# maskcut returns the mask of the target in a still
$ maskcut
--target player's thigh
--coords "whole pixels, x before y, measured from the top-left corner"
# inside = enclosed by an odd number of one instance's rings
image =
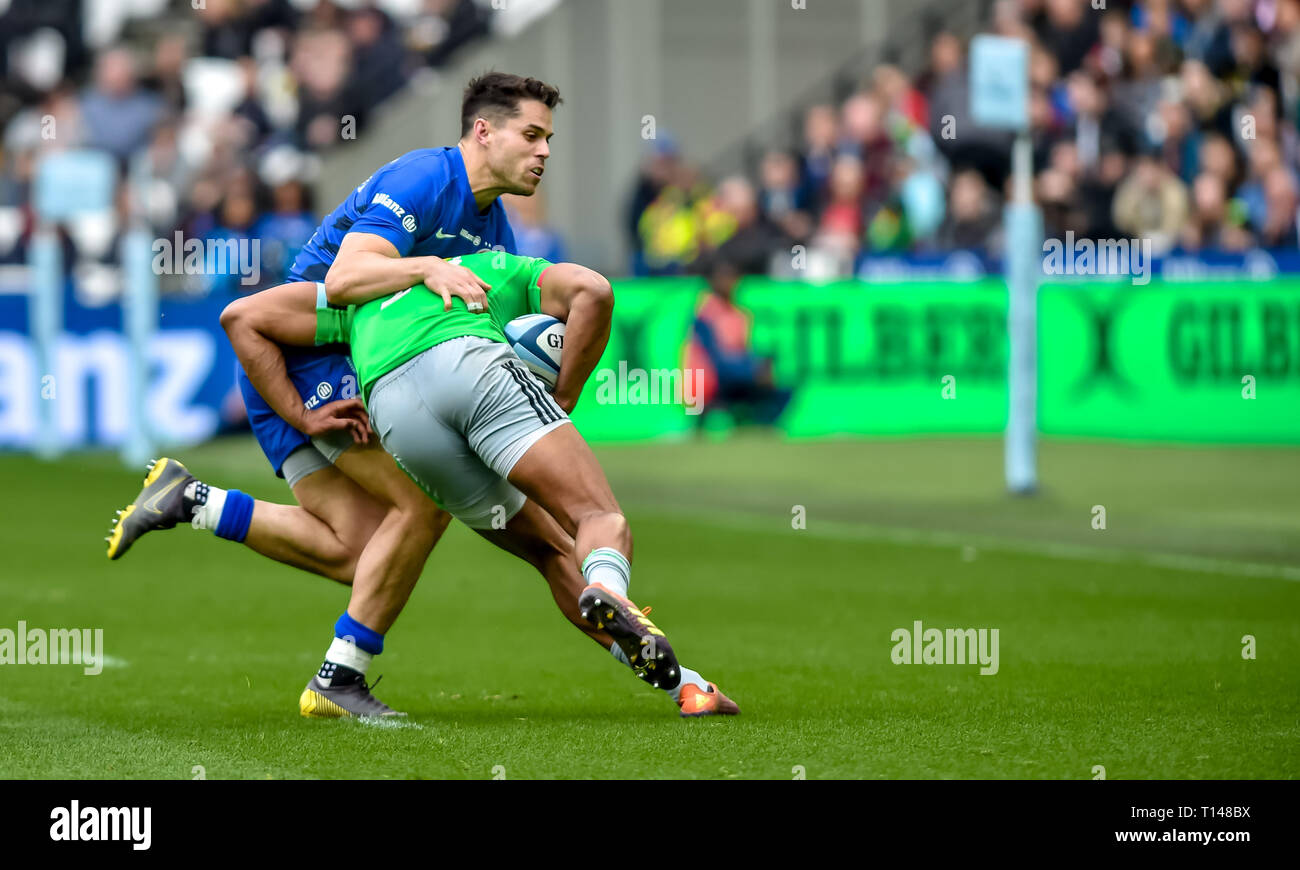
[[[417,363],[418,357],[378,381],[370,394],[368,404],[372,427],[393,459],[433,502],[472,528],[501,527],[522,505],[524,497],[483,463],[460,433],[422,398],[420,383],[434,376]]]
[[[574,530],[578,518],[597,511],[619,510],[599,464],[569,419],[542,385],[504,344],[480,339],[468,339],[433,348],[421,364],[420,376],[414,380],[424,403],[452,429],[463,434],[465,442],[482,463],[550,512],[566,530]]]
[[[397,464],[393,457],[378,443],[373,440],[366,444],[356,444],[343,451],[334,459],[335,467],[365,489],[369,495],[382,503],[395,506],[412,517],[421,521],[440,535],[450,521],[450,515],[441,509]]]
[[[292,490],[299,505],[325,523],[354,556],[358,555],[379,525],[387,510],[387,505],[369,493],[337,468],[327,464],[293,483]]]
[[[509,476],[509,481],[531,499],[537,502],[566,528],[573,529],[580,518],[595,512],[621,512],[603,471],[590,448],[574,426],[563,426],[550,431],[533,444],[514,465]]]

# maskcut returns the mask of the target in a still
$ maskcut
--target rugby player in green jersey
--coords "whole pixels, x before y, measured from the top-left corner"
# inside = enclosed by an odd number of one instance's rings
[[[489,285],[484,314],[472,314],[459,296],[448,306],[423,284],[346,309],[328,306],[322,286],[304,282],[271,289],[232,303],[222,320],[241,359],[263,357],[254,385],[275,405],[276,394],[295,395],[284,373],[265,363],[281,346],[348,343],[371,416],[368,422],[397,461],[431,498],[487,539],[535,564],[548,580],[554,598],[567,617],[650,683],[670,692],[684,716],[736,713],[738,707],[695,671],[679,666],[663,633],[626,597],[632,536],[597,461],[567,417],[607,342],[613,296],[603,276],[579,266],[487,252],[454,259]],[[367,545],[367,555],[390,568],[368,601],[359,601],[356,589],[347,612],[382,634],[401,611],[436,537],[394,536]],[[541,312],[566,321],[565,351],[554,395],[549,395],[505,343],[503,325],[519,315]],[[384,714],[389,709],[370,696],[377,709],[336,694],[329,679],[339,668],[364,674],[372,657],[335,638],[320,672],[304,690],[300,705],[305,715]],[[400,485],[385,479],[386,499],[410,499]]]

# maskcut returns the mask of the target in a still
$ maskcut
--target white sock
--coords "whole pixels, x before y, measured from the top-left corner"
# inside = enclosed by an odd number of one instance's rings
[[[684,666],[680,668],[681,672],[681,680],[678,686],[668,692],[675,701],[679,701],[682,688],[688,683],[696,686],[703,691],[708,691],[708,682],[697,672]]]
[[[690,683],[707,692],[708,683],[699,673],[689,668],[681,667],[681,680],[675,689],[667,690],[674,701],[680,700],[680,692],[683,686]],[[630,662],[616,642],[611,645],[610,651],[614,658],[626,666],[630,667]]]
[[[627,597],[629,584],[630,564],[625,556],[613,548],[603,547],[592,550],[582,564],[582,572],[588,585],[598,583],[607,589],[623,597]]]
[[[359,672],[364,676],[373,659],[373,654],[360,649],[356,644],[335,636],[324,658],[326,662],[346,667]]]
[[[206,489],[206,499],[203,504],[196,506],[193,513],[192,527],[196,529],[216,531],[225,505],[227,491],[223,489],[194,481],[187,485],[184,496],[193,499],[203,494]]]

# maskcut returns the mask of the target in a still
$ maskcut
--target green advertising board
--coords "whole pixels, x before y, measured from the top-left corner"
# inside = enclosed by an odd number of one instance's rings
[[[1209,442],[1300,443],[1300,280],[1257,283],[1048,284],[1040,290],[1038,311],[1039,429],[1053,435]],[[754,353],[773,358],[775,380],[796,392],[780,423],[791,437],[924,434],[1000,434],[1007,415],[1007,292],[1003,281],[867,284],[855,281],[818,285],[748,278],[737,291],[737,302],[751,313]],[[692,278],[616,281],[614,322],[609,345],[584,393],[574,419],[589,439],[603,441],[684,436],[700,422],[688,407],[692,377],[681,373],[694,313],[706,290]]]

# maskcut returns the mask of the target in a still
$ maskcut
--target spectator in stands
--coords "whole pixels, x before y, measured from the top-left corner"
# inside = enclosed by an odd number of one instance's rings
[[[1227,198],[1227,186],[1220,176],[1207,172],[1196,177],[1192,190],[1193,215],[1182,231],[1180,242],[1183,249],[1193,251],[1212,249],[1231,251],[1246,250],[1253,242],[1252,234],[1243,226],[1245,218],[1244,210],[1239,203],[1230,203]]]
[[[234,118],[244,121],[249,127],[250,145],[263,140],[275,133],[275,127],[258,96],[258,66],[251,57],[243,57],[238,62],[238,68],[243,82],[243,97],[233,109],[231,113]]]
[[[1147,126],[1148,119],[1154,115],[1161,96],[1163,74],[1156,61],[1156,44],[1151,34],[1139,31],[1130,31],[1126,39],[1124,77],[1115,85],[1114,102],[1116,111],[1127,128],[1137,131]],[[1148,144],[1154,144],[1148,135]]]
[[[249,173],[243,173],[235,178],[219,206],[217,225],[204,235],[205,242],[247,242],[255,238],[253,227],[259,211],[259,193],[255,181]],[[259,281],[256,285],[243,284],[242,279],[247,276],[240,271],[243,265],[238,256],[227,256],[224,263],[209,264],[203,275],[206,291],[229,295],[236,295],[253,291],[267,285],[267,276],[259,274]],[[260,238],[255,252],[250,246],[249,251],[262,254]],[[257,268],[261,273],[261,262],[259,258]],[[239,250],[227,246],[228,251]]]
[[[353,135],[357,135],[355,127],[358,110],[345,88],[352,57],[351,46],[343,32],[337,29],[300,34],[294,50],[291,66],[300,86],[298,118],[295,127],[301,143],[312,149],[330,148],[342,140],[345,118],[353,118]]]
[[[697,398],[705,409],[697,418],[702,428],[708,412],[725,409],[739,421],[768,425],[774,425],[792,397],[792,391],[775,386],[771,359],[757,356],[752,352],[750,314],[735,303],[734,293],[742,272],[724,255],[714,255],[701,264],[710,287],[697,311],[687,351],[685,369],[702,372],[702,383],[697,380]]]
[[[854,155],[846,154],[836,158],[831,174],[829,186],[829,201],[822,213],[816,236],[816,244],[840,256],[851,260],[856,254],[865,229],[863,211],[864,178],[861,161]]]
[[[639,216],[637,224],[644,274],[653,275],[681,274],[699,254],[702,235],[702,216],[710,193],[694,167],[682,161],[673,161],[666,166],[670,175],[655,197]]]
[[[990,240],[1000,221],[991,191],[979,172],[967,169],[951,179],[947,216],[938,234],[938,244],[945,249],[958,249],[990,253]]]
[[[1231,62],[1231,47],[1230,30],[1216,6],[1216,0],[1182,0],[1190,25],[1181,45],[1186,58],[1199,62],[1210,70],[1226,72]]]
[[[1030,102],[1035,190],[1050,229],[1099,240],[1126,234],[1153,235],[1162,250],[1176,244],[1200,251],[1213,246],[1237,251],[1261,238],[1288,239],[1293,221],[1285,218],[1300,181],[1300,0],[1115,0],[1107,11],[1095,9],[1085,0],[997,0],[988,29],[1030,41]],[[865,251],[914,251],[959,244],[987,250],[997,248],[1012,136],[973,124],[963,41],[944,31],[931,41],[928,67],[913,80],[892,63],[878,66],[862,79],[867,83],[837,106],[815,104],[804,111],[800,194],[792,194],[787,162],[770,155],[757,166],[761,211],[797,239],[797,226],[784,223],[792,198],[806,208],[819,263],[833,274],[836,261]],[[725,219],[712,196],[692,213],[705,223],[703,250]],[[657,221],[656,227],[676,226],[689,238],[687,222]],[[937,181],[946,184],[946,204],[934,195]]]
[[[475,39],[486,35],[489,31],[488,14],[473,0],[425,0],[426,15],[421,19],[424,29],[424,38],[429,47],[427,51],[427,63],[434,68],[445,65],[451,56],[462,46]]]
[[[234,60],[252,54],[254,38],[259,31],[265,28],[291,29],[297,21],[297,13],[289,0],[207,0],[195,10],[203,24],[201,54],[206,57]],[[327,1],[318,5],[327,7],[333,5]]]
[[[289,146],[281,146],[266,154],[260,169],[261,182],[269,189],[270,208],[259,217],[250,233],[261,242],[262,284],[269,286],[287,280],[292,263],[315,230],[318,222],[308,189],[304,182],[309,173],[307,157]]]
[[[1262,227],[1267,220],[1268,199],[1266,181],[1273,171],[1283,166],[1280,149],[1274,141],[1267,139],[1258,139],[1250,143],[1248,166],[1249,164],[1249,176],[1238,190],[1238,195],[1245,205],[1250,223],[1257,228]]]
[[[1297,76],[1300,71],[1300,0],[1281,0],[1277,5],[1277,14],[1273,29],[1271,54],[1273,61],[1282,73],[1284,79],[1283,93],[1295,93],[1298,85]]]
[[[1180,86],[1186,102],[1192,112],[1195,123],[1203,130],[1212,129],[1230,137],[1235,136],[1230,102],[1226,89],[1221,81],[1213,77],[1206,65],[1196,60],[1188,60],[1181,65]]]
[[[1153,250],[1158,257],[1172,249],[1189,217],[1189,199],[1185,185],[1152,154],[1144,154],[1139,158],[1133,171],[1120,186],[1116,194],[1114,206],[1114,222],[1122,233],[1134,238],[1151,239]]]
[[[1133,154],[1136,150],[1135,130],[1127,122],[1124,116],[1111,107],[1105,87],[1086,72],[1076,72],[1068,78],[1068,98],[1073,117],[1071,135],[1078,150],[1079,159],[1085,173],[1100,174],[1104,156],[1108,154]]]
[[[933,80],[927,95],[929,100],[931,139],[955,171],[971,168],[978,169],[991,185],[1000,187],[1009,173],[1009,156],[1014,135],[1009,132],[980,126],[975,123],[970,113],[971,96],[964,55],[960,48],[947,34],[939,34],[932,49]]]
[[[1271,170],[1265,178],[1266,209],[1262,224],[1258,228],[1260,243],[1265,247],[1295,250],[1300,243],[1300,238],[1297,234],[1297,207],[1300,200],[1297,195],[1297,184],[1294,174],[1282,165]]]
[[[900,68],[890,63],[876,68],[872,75],[872,92],[885,108],[890,127],[903,126],[909,129],[918,128],[924,129],[927,125],[929,112],[927,99],[922,92],[915,88]]]
[[[1128,19],[1123,10],[1115,9],[1103,15],[1099,28],[1099,41],[1087,59],[1085,66],[1088,71],[1112,80],[1122,76],[1125,66],[1126,47],[1131,33]],[[1044,47],[1044,53],[1052,56]]]
[[[874,94],[860,92],[847,99],[841,110],[841,128],[840,153],[853,155],[858,159],[862,174],[862,197],[871,210],[890,196],[891,162],[894,155],[894,144],[885,127],[884,107]]]
[[[1201,133],[1192,125],[1190,112],[1184,104],[1178,101],[1165,99],[1157,106],[1152,123],[1147,124],[1151,145],[1160,150],[1161,158],[1165,165],[1186,183],[1190,183],[1198,171],[1198,153],[1202,139]]]
[[[94,84],[81,98],[81,113],[85,123],[87,144],[106,150],[122,161],[126,161],[131,154],[148,143],[153,126],[162,118],[163,104],[159,97],[142,89],[137,82],[134,58],[127,49],[112,49],[100,55],[95,68]]]
[[[156,126],[146,154],[146,167],[150,178],[146,200],[142,205],[145,210],[145,216],[153,226],[161,230],[177,226],[180,217],[183,197],[188,192],[195,173],[195,168],[182,152],[178,143],[179,128],[176,122],[169,118]]]
[[[1241,169],[1237,153],[1231,142],[1219,132],[1211,132],[1202,136],[1201,143],[1198,152],[1198,166],[1200,171],[1215,175],[1223,181],[1227,190],[1236,190],[1240,181]]]
[[[1064,239],[1067,232],[1073,232],[1078,237],[1085,237],[1088,230],[1088,217],[1080,206],[1074,173],[1053,165],[1041,172],[1035,180],[1035,195],[1043,214],[1045,234],[1047,238]],[[1057,149],[1074,148],[1068,143],[1061,143]]]
[[[1280,73],[1269,56],[1264,35],[1253,22],[1242,22],[1232,27],[1231,38],[1233,66],[1225,77],[1227,87],[1234,98],[1241,98],[1253,87],[1264,87],[1276,92],[1280,86]]]
[[[1245,113],[1241,120],[1242,138],[1247,143],[1255,141],[1272,141],[1278,146],[1283,164],[1295,168],[1300,167],[1300,137],[1295,122],[1283,126],[1279,123],[1277,93],[1269,88],[1259,87],[1250,91],[1250,100],[1244,105]],[[1247,139],[1246,118],[1253,122],[1253,138]]]
[[[757,194],[748,180],[738,175],[720,181],[713,195],[706,201],[701,224],[703,235],[701,246],[703,256],[708,256],[715,252],[743,274],[763,274],[767,272],[773,254],[779,251],[788,250],[791,240],[781,227],[769,219],[759,208]]]
[[[1058,59],[1062,73],[1068,75],[1079,68],[1098,40],[1100,23],[1100,17],[1094,14],[1089,4],[1080,0],[1045,0],[1045,16],[1038,28],[1038,38],[1049,52]]]
[[[827,203],[830,178],[836,155],[836,148],[839,138],[838,117],[834,106],[818,105],[808,109],[805,115],[803,128],[804,142],[802,174],[803,187],[806,192],[805,202],[814,213],[820,213]]]
[[[789,238],[799,240],[805,240],[811,233],[811,222],[810,213],[811,199],[808,188],[801,181],[799,161],[787,151],[771,150],[764,155],[760,168],[759,207],[765,220],[781,228]]]
[[[378,105],[403,87],[407,76],[404,61],[404,50],[397,27],[389,17],[375,7],[364,7],[351,13],[347,20],[346,32],[352,47],[352,69],[347,87],[351,103],[364,113],[369,107]],[[364,114],[359,119],[359,123],[365,123]]]
[[[166,114],[173,117],[180,117],[187,105],[183,81],[184,68],[188,58],[187,42],[184,36],[177,34],[167,34],[160,38],[155,48],[151,70],[140,80],[143,87],[161,98]]]
[[[645,240],[642,235],[641,219],[648,208],[679,174],[680,154],[674,139],[660,130],[659,135],[651,142],[652,150],[642,162],[634,188],[625,211],[625,230],[627,239],[633,252],[632,271],[635,275],[650,274],[645,261]]]

